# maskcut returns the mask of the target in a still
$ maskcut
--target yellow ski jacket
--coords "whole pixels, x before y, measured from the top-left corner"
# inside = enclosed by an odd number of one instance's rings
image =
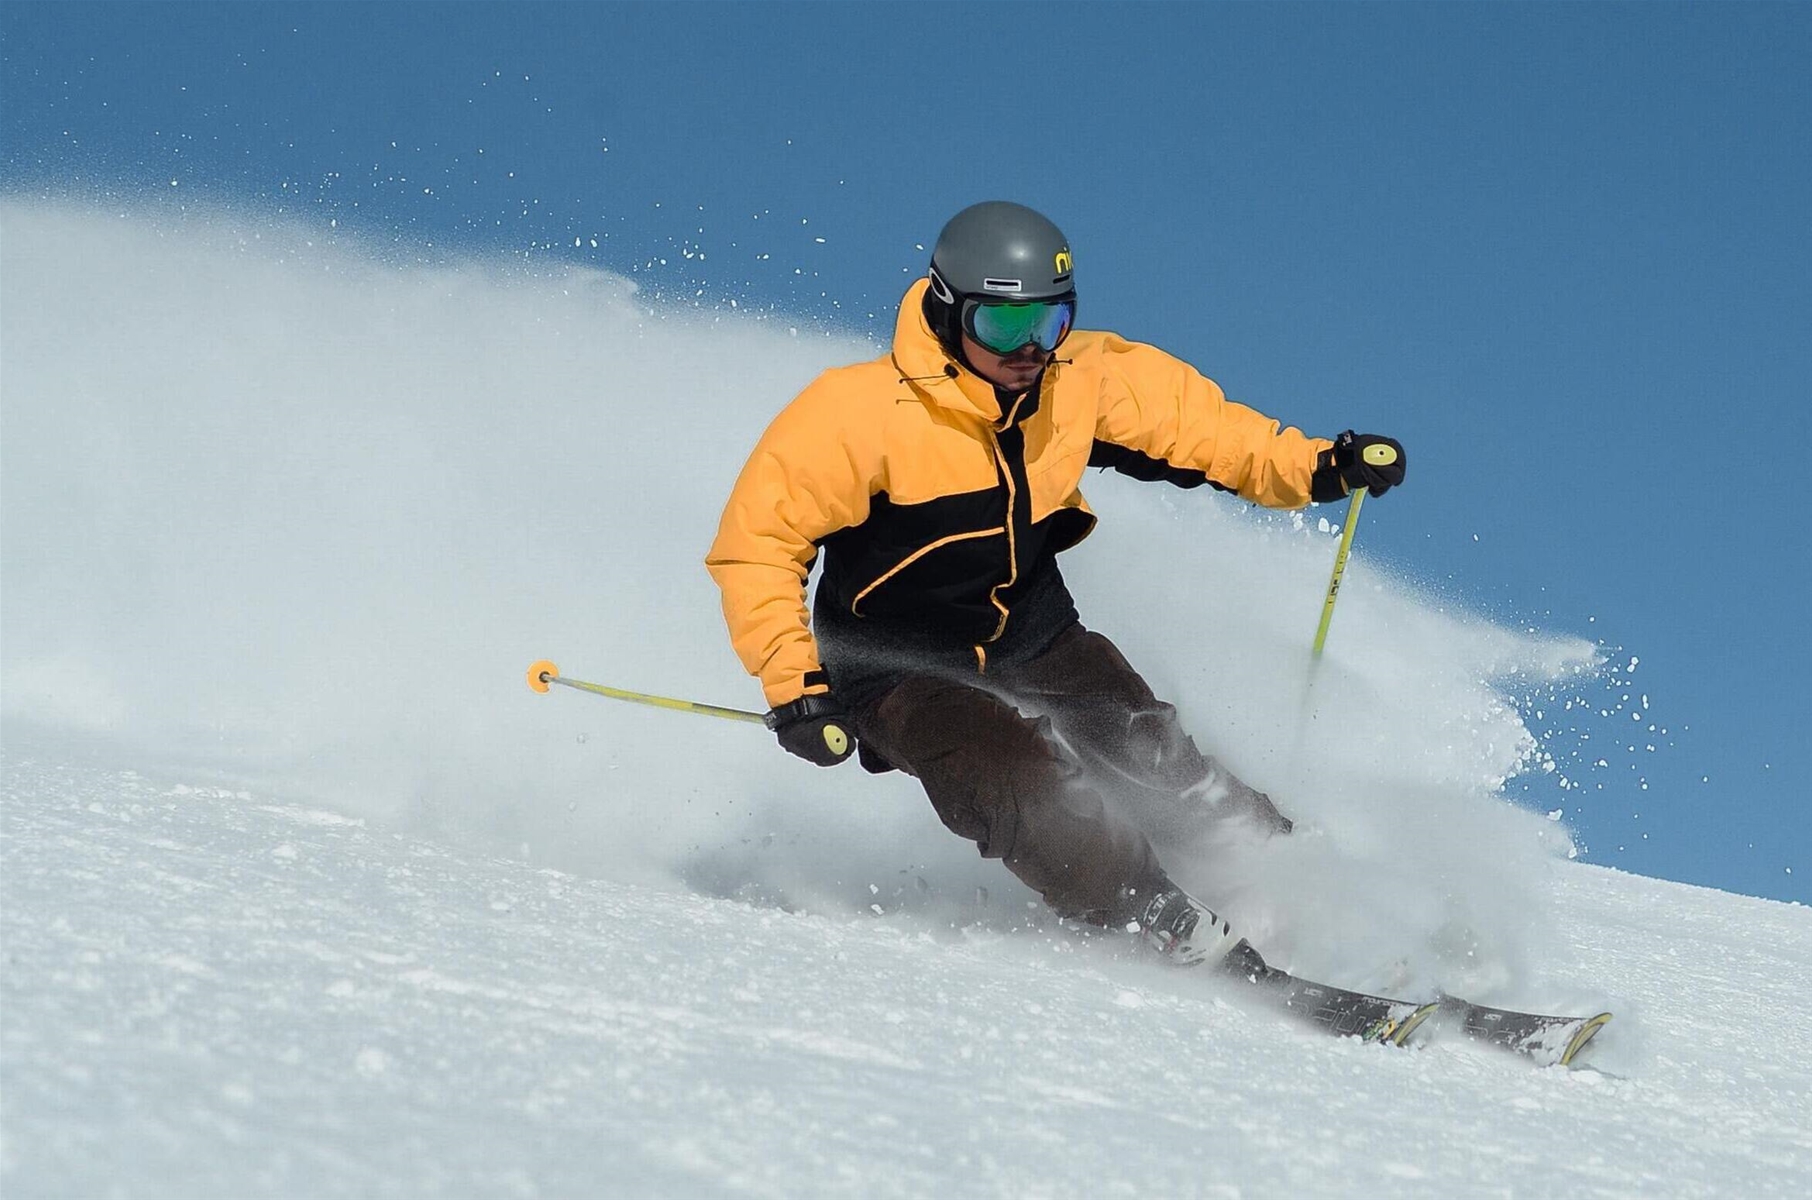
[[[1020,397],[1004,396],[945,352],[922,314],[926,280],[919,280],[901,302],[891,353],[870,362],[826,371],[784,409],[764,433],[735,484],[705,564],[719,586],[733,647],[773,708],[828,688],[804,597],[809,574],[821,548],[826,558],[819,599],[858,621],[895,623],[973,646],[979,669],[985,669],[988,646],[1004,634],[1028,579],[1092,530],[1095,520],[1078,487],[1086,467],[1097,466],[1189,487],[1206,483],[1270,507],[1293,508],[1308,504],[1317,455],[1333,443],[1302,434],[1224,396],[1219,386],[1176,357],[1110,333],[1075,330],[1034,389]]]

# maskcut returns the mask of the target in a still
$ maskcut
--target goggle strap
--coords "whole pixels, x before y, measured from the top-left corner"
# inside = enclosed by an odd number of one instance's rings
[[[952,290],[934,267],[929,270],[929,279],[932,292],[943,303],[952,305],[956,304],[956,296]]]

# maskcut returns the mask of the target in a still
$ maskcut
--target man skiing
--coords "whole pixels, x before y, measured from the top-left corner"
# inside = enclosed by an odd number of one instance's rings
[[[1190,488],[1205,483],[1273,508],[1337,500],[1359,486],[1379,495],[1404,479],[1403,449],[1392,439],[1348,432],[1333,441],[1308,437],[1235,402],[1186,362],[1110,333],[1076,329],[1072,255],[1060,229],[1032,209],[997,200],[971,206],[950,219],[934,247],[929,272],[902,299],[891,352],[875,361],[826,371],[772,421],[736,482],[708,557],[737,655],[761,683],[780,745],[820,766],[837,765],[856,750],[869,771],[902,770],[919,779],[944,825],[1003,863],[1062,916],[1138,931],[1147,943],[1178,964],[1220,960],[1241,943],[1225,922],[1169,880],[1153,848],[1225,818],[1286,834],[1292,825],[1267,799],[1202,752],[1108,638],[1083,627],[1055,560],[1096,524],[1077,486],[1091,465]],[[805,584],[821,553],[824,567],[809,616]]]

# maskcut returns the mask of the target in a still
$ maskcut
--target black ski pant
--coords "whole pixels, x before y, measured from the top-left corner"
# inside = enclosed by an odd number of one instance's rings
[[[1180,726],[1174,706],[1161,702],[1108,638],[1072,623],[1043,652],[980,675],[908,674],[855,707],[857,735],[869,750],[921,781],[943,824],[1007,866],[1061,915],[1115,926],[1134,918],[1152,894],[1169,886],[1152,844],[1178,842],[1227,816],[1244,816],[1275,832],[1290,827],[1269,801],[1197,748]]]

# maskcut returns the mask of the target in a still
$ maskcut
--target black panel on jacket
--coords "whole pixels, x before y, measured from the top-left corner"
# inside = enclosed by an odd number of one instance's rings
[[[1206,483],[1220,491],[1233,490],[1207,478],[1206,473],[1200,470],[1180,468],[1134,449],[1097,439],[1093,442],[1088,466],[1113,469],[1118,472],[1143,481],[1164,481],[1183,488],[1194,488]]]

